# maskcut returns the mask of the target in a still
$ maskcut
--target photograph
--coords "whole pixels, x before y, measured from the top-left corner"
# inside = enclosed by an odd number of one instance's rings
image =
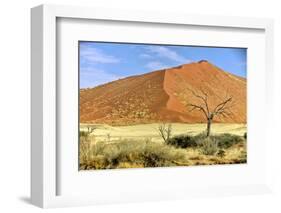
[[[79,108],[78,117],[79,121],[78,126],[79,136],[78,141],[79,171],[88,170],[120,169],[127,168],[142,168],[188,166],[204,166],[247,163],[247,48],[164,44],[149,44],[90,41],[78,41],[78,57],[79,63],[78,70],[79,80],[78,85],[79,95],[78,100]]]

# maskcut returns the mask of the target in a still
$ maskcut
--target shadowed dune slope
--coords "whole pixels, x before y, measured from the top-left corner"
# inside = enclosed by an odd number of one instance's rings
[[[184,64],[180,66],[168,69],[156,71],[141,75],[133,76],[118,80],[92,88],[80,90],[80,123],[103,123],[113,125],[127,125],[143,123],[166,122],[200,123],[205,121],[202,113],[198,111],[191,111],[187,104],[201,104],[200,100],[194,96],[193,92],[202,96],[202,91],[208,94],[208,103],[211,110],[227,96],[233,97],[233,103],[231,105],[232,117],[223,117],[215,119],[214,122],[235,123],[246,123],[246,79],[236,76],[224,71],[205,60],[196,63]]]

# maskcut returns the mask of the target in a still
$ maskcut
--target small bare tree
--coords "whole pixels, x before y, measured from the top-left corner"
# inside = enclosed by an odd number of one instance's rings
[[[87,126],[86,128],[87,130],[86,131],[82,130],[81,129],[79,135],[80,133],[80,138],[81,136],[86,137],[90,136],[90,134],[94,132],[97,128],[96,126]]]
[[[96,130],[98,128],[95,126],[87,126],[87,133],[90,134]]]
[[[110,142],[111,140],[111,134],[109,133],[106,134],[107,138],[107,142]]]
[[[233,100],[233,98],[228,95],[226,95],[226,97],[213,108],[215,109],[210,109],[210,106],[208,102],[208,94],[202,90],[201,91],[202,94],[198,94],[196,93],[192,90],[190,90],[195,97],[199,99],[201,103],[200,104],[196,104],[192,103],[188,104],[189,107],[191,107],[190,111],[197,110],[201,111],[206,119],[207,121],[207,125],[206,132],[207,138],[210,134],[211,130],[211,125],[215,116],[220,117],[230,117],[232,114],[231,109],[232,105],[229,104],[231,104]]]
[[[161,136],[165,143],[167,143],[169,140],[171,136],[172,132],[172,126],[171,124],[167,124],[163,123],[158,126],[159,135]]]

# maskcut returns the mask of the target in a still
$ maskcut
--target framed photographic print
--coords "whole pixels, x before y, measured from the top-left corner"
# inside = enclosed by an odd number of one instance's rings
[[[194,16],[183,14],[163,14],[134,11],[103,10],[95,8],[90,8],[44,5],[32,9],[32,163],[32,186],[31,191],[32,203],[42,207],[50,207],[125,202],[138,202],[148,200],[163,200],[203,196],[245,194],[270,192],[270,180],[271,176],[269,155],[272,124],[269,114],[273,113],[272,81],[273,77],[272,48],[272,20],[264,19],[206,16]]]
[[[79,152],[79,170],[129,168],[206,165],[247,163],[246,98],[246,89],[247,85],[246,74],[246,48],[237,48],[167,45],[79,41],[79,48],[79,110],[79,137],[80,141]]]

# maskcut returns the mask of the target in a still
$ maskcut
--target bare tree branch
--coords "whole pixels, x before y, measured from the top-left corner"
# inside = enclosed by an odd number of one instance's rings
[[[161,136],[165,143],[167,143],[169,140],[171,136],[172,132],[172,125],[170,124],[166,125],[164,122],[162,125],[161,123],[158,127],[159,135]]]
[[[226,107],[228,103],[232,101],[232,97],[231,97],[229,98],[228,98],[222,102],[217,105],[213,111],[213,114],[216,115],[220,114],[225,112]]]
[[[95,131],[97,128],[96,126],[87,126],[87,128],[88,134],[89,134]]]
[[[205,105],[207,110],[207,114],[210,114],[208,103],[208,96],[206,92],[201,88],[200,89],[201,93],[203,93],[205,95],[204,100]]]
[[[206,118],[208,118],[208,114],[205,109],[201,106],[193,104],[189,104],[187,105],[192,107],[190,111],[191,112],[197,109],[198,109],[198,110],[203,112]]]
[[[198,94],[193,91],[192,89],[188,88],[187,88],[193,95],[202,101],[203,101],[203,105],[204,104],[206,109],[204,109],[205,114],[208,116],[210,112],[209,111],[208,100],[208,96],[206,92],[204,92],[204,91],[201,87],[200,90],[201,92],[204,96]]]

